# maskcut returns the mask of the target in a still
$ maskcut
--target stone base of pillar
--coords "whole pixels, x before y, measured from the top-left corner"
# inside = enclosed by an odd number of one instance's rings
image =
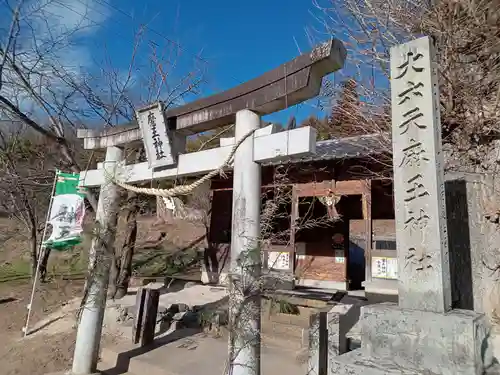
[[[361,307],[361,348],[345,354],[332,358],[329,364],[329,373],[341,375],[363,374],[368,375],[397,374],[481,375],[488,366],[488,357],[486,345],[488,338],[488,324],[484,314],[466,310],[453,310],[444,314],[404,309],[399,308],[396,304],[385,303]]]

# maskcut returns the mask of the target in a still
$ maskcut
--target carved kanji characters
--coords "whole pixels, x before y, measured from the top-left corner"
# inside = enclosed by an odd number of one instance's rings
[[[426,252],[422,246],[412,247],[409,248],[405,257],[405,268],[411,265],[415,265],[415,270],[420,271],[426,269],[432,268],[432,255]]]
[[[411,124],[414,124],[417,128],[422,129],[424,129],[428,127],[424,124],[420,124],[416,122],[417,119],[424,116],[419,107],[416,107],[402,114],[405,119],[405,121],[399,125],[399,128],[403,131],[399,134],[404,135],[409,129]]]
[[[415,166],[420,167],[421,163],[430,160],[426,156],[426,152],[421,142],[417,142],[415,139],[411,138],[410,141],[410,145],[402,149],[403,155],[402,161],[399,166]]]
[[[409,202],[419,197],[421,197],[429,195],[429,193],[421,181],[424,177],[420,174],[418,174],[408,180],[407,182],[408,186],[406,192],[406,196],[404,200],[405,202]]]
[[[405,76],[410,68],[414,71],[417,72],[421,72],[425,69],[424,68],[415,66],[414,63],[418,60],[423,57],[423,54],[417,52],[410,51],[406,53],[405,60],[401,65],[397,67],[400,71],[401,69],[403,71],[397,76],[393,79],[399,79]]]
[[[408,218],[405,222],[405,229],[409,227],[411,231],[412,230],[422,230],[426,228],[430,220],[430,216],[427,214],[423,208],[419,208],[419,214],[416,214],[413,210],[409,210],[408,213]]]
[[[421,91],[419,89],[425,86],[421,82],[415,83],[411,81],[407,81],[409,87],[410,86],[408,89],[397,95],[401,99],[398,104],[400,105],[410,100],[411,100],[410,93],[414,96],[420,97],[424,97]]]

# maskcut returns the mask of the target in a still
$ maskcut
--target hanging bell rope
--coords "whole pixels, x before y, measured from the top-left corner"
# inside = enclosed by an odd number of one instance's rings
[[[218,168],[210,172],[191,184],[178,186],[170,189],[148,188],[142,188],[119,181],[113,176],[111,176],[104,168],[104,173],[107,179],[120,187],[129,191],[152,196],[157,196],[166,198],[190,194],[194,190],[217,175],[224,175],[224,168],[229,167],[239,146],[250,136],[254,133],[255,130],[251,130],[235,143],[230,153],[222,165]]]

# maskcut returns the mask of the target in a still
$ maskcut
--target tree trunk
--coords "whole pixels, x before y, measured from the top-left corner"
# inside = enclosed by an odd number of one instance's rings
[[[38,255],[43,257],[40,263],[39,271],[40,279],[41,283],[46,281],[47,270],[47,266],[51,251],[51,249],[50,248],[46,248],[40,253],[42,254]]]
[[[116,295],[117,291],[117,279],[118,281],[120,263],[118,257],[116,253],[114,253],[111,259],[108,287],[107,295],[109,299],[114,299]],[[116,245],[115,248],[116,250]]]
[[[45,282],[46,280],[48,260],[49,260],[51,249],[47,248],[43,249],[38,253],[37,233],[36,228],[31,229],[30,243],[31,247],[31,277],[34,278],[36,273],[36,269],[39,261],[39,257],[43,258],[40,260],[38,277],[41,282]]]
[[[121,249],[121,258],[118,277],[116,280],[116,289],[115,298],[119,299],[126,295],[128,288],[132,272],[132,262],[137,236],[137,214],[139,209],[138,204],[138,199],[137,194],[133,192],[128,192],[128,202],[129,206],[127,214],[127,229],[125,240]]]
[[[38,256],[37,237],[36,228],[32,227],[30,231],[31,231],[30,237],[31,253],[31,275],[32,279],[34,279],[38,262]]]
[[[137,215],[139,211],[139,202],[137,193],[130,191],[129,190],[127,200],[126,235],[120,253],[120,260],[115,255],[113,270],[115,274],[113,277],[113,292],[111,297],[115,299],[121,298],[127,294],[129,284],[132,273],[132,262],[137,236]],[[142,148],[136,151],[135,162],[139,163],[142,159],[144,154],[144,149]]]

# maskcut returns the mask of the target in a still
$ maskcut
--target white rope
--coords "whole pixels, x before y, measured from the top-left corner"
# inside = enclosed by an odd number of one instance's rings
[[[224,174],[224,168],[229,167],[237,149],[247,138],[253,134],[255,130],[251,130],[235,143],[230,153],[224,162],[219,168],[212,171],[196,181],[188,185],[177,186],[170,189],[146,188],[142,188],[119,181],[109,174],[104,169],[104,173],[107,179],[117,185],[127,190],[142,194],[167,198],[182,195],[187,195],[201,185],[217,175]]]

